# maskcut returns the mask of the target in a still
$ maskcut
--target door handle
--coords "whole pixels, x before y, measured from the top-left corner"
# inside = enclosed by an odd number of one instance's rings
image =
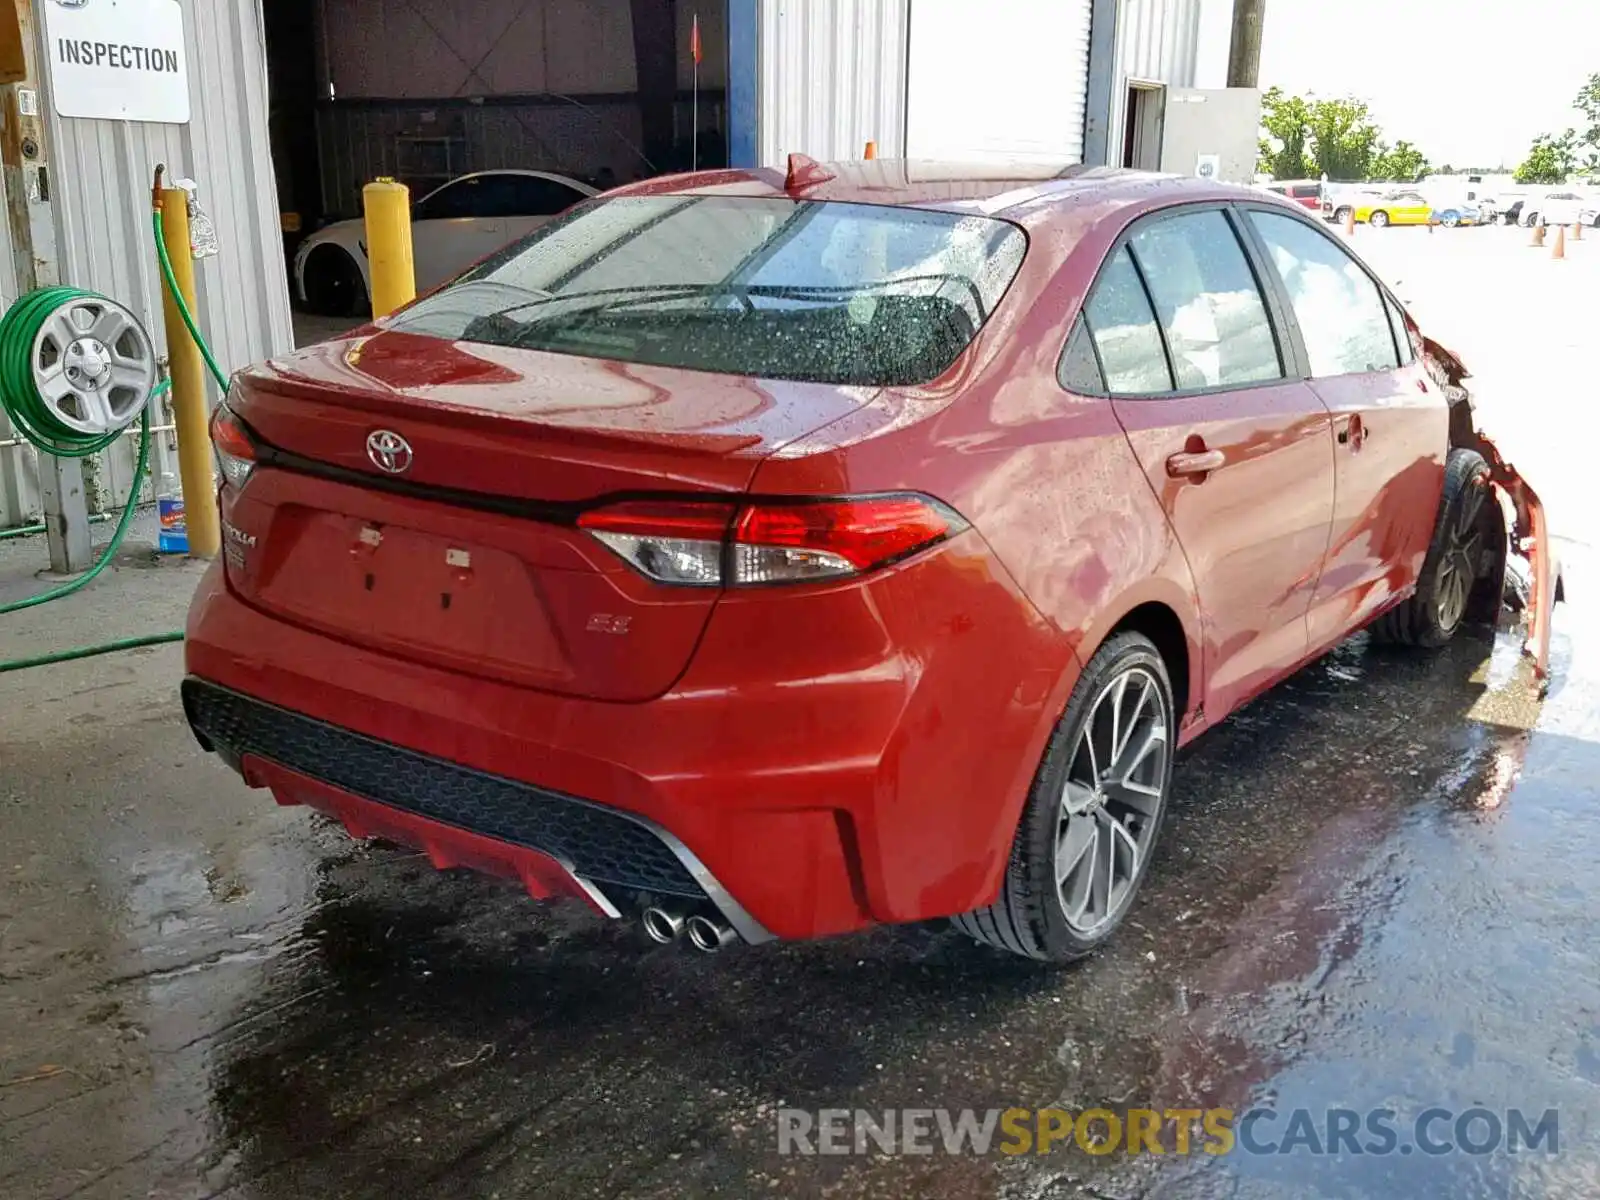
[[[1169,475],[1175,478],[1184,477],[1203,477],[1214,471],[1221,469],[1226,463],[1226,455],[1222,450],[1213,449],[1197,451],[1188,451],[1171,455],[1167,460],[1167,470]]]
[[[1353,450],[1360,450],[1370,434],[1370,429],[1363,421],[1359,415],[1352,415],[1344,423],[1338,432],[1337,439],[1341,445],[1350,445]]]

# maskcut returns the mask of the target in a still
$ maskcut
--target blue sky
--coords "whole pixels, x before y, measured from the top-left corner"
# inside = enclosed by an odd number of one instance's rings
[[[1579,121],[1569,104],[1590,74],[1600,71],[1600,0],[1514,0],[1502,4],[1479,0],[1268,0],[1260,84],[1326,96],[1352,94],[1368,100],[1389,141],[1400,137],[1419,145],[1434,164],[1485,165],[1519,163],[1536,133],[1562,130]]]

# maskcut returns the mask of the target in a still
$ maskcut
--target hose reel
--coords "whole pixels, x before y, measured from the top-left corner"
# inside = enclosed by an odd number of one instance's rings
[[[41,452],[63,458],[83,458],[108,448],[137,420],[141,430],[133,485],[112,537],[92,567],[80,577],[37,595],[0,606],[0,615],[31,608],[77,591],[98,576],[116,555],[133,521],[150,454],[150,402],[168,389],[147,331],[126,307],[97,294],[61,286],[40,290],[21,297],[0,319],[0,406],[22,437]],[[0,664],[0,672],[37,664],[34,660]]]
[[[150,400],[165,389],[156,352],[148,332],[125,306],[97,294],[59,286],[34,292],[23,297],[0,318],[0,405],[22,436],[41,451],[60,457],[85,457],[105,449],[147,412]]]

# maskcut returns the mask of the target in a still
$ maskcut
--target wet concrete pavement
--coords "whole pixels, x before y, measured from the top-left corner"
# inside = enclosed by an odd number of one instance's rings
[[[470,875],[440,875],[413,853],[356,843],[302,810],[279,810],[193,746],[173,701],[181,658],[176,647],[0,678],[0,1197],[684,1196],[995,1197],[1562,1197],[1600,1195],[1600,572],[1576,540],[1566,546],[1569,603],[1557,611],[1554,685],[1542,703],[1507,633],[1420,658],[1376,652],[1359,636],[1198,742],[1178,760],[1175,805],[1149,886],[1116,944],[1073,970],[1045,972],[928,925],[815,944],[738,949],[713,958],[649,946],[636,930],[528,902],[516,889]],[[1052,1156],[779,1156],[776,1108],[1234,1108],[1270,1103],[1278,1109],[1395,1108],[1405,1124],[1426,1107],[1559,1110],[1559,1154],[1092,1156],[1067,1143]],[[192,569],[130,570],[50,621],[63,642],[169,624],[180,610]],[[28,639],[0,621],[0,658]]]

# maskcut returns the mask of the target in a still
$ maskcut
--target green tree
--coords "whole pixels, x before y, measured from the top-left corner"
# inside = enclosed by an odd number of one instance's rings
[[[1419,149],[1405,140],[1398,140],[1391,148],[1380,143],[1370,165],[1368,179],[1378,181],[1415,182],[1429,172],[1430,167],[1427,159]]]
[[[1560,135],[1541,135],[1535,139],[1528,156],[1517,168],[1514,174],[1515,182],[1529,184],[1561,184],[1577,167],[1577,148],[1578,136],[1575,130],[1570,129]]]
[[[1310,109],[1302,97],[1288,95],[1275,85],[1262,95],[1262,128],[1265,135],[1259,141],[1258,172],[1271,175],[1274,179],[1293,179],[1306,178],[1312,173],[1305,153],[1309,134]]]
[[[1310,136],[1315,170],[1333,180],[1363,180],[1369,177],[1380,134],[1365,102],[1351,98],[1313,100],[1308,107],[1307,128]]]
[[[1582,131],[1581,141],[1591,152],[1600,153],[1600,72],[1591,75],[1574,102],[1573,107],[1584,115],[1586,128]]]

